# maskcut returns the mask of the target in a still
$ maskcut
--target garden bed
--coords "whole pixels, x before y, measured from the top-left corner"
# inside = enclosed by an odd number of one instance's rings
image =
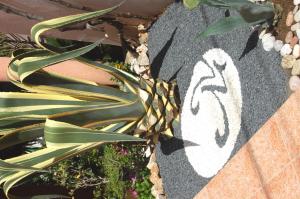
[[[114,84],[110,86],[111,92],[96,96],[93,92],[88,95],[69,92],[70,96],[75,99],[84,99],[86,104],[99,103],[94,98],[100,101],[109,99],[117,107],[126,106],[126,111],[138,121],[132,131],[132,118],[120,119],[120,123],[116,124],[104,117],[111,125],[105,123],[98,126],[95,118],[90,118],[92,123],[82,123],[78,118],[69,124],[55,121],[47,115],[47,128],[53,130],[57,136],[56,125],[62,125],[67,131],[72,128],[81,132],[86,130],[88,135],[103,134],[104,132],[109,136],[118,138],[118,134],[110,131],[119,131],[130,134],[130,140],[142,141],[138,137],[146,138],[148,146],[156,147],[158,166],[153,153],[150,161],[145,157],[146,145],[129,143],[125,144],[108,144],[50,167],[50,173],[36,176],[29,183],[42,186],[52,185],[59,192],[77,197],[84,192],[89,192],[87,197],[102,198],[154,198],[150,195],[163,195],[162,181],[170,198],[190,198],[206,185],[256,132],[281,105],[288,95],[286,87],[287,76],[278,66],[281,60],[280,56],[274,52],[264,52],[260,43],[249,51],[245,50],[246,43],[253,32],[249,27],[206,38],[197,39],[197,35],[218,18],[223,18],[226,13],[214,8],[202,6],[193,11],[189,11],[177,2],[170,6],[157,22],[150,29],[150,41],[148,46],[147,26],[140,24],[134,32],[139,35],[134,43],[126,39],[124,47],[129,51],[126,56],[127,64],[113,61],[110,57],[106,60],[106,56],[95,58],[101,49],[97,48],[91,53],[83,53],[85,58],[98,61],[95,65],[109,61],[114,68],[108,69],[104,66],[99,66],[113,73],[120,69],[124,70],[113,78]],[[283,7],[282,19],[272,33],[279,39],[284,40],[290,28],[286,26],[285,18],[288,12],[294,8],[293,4],[273,0]],[[80,49],[85,43],[62,41],[57,40],[57,43],[65,43],[64,47],[75,44],[79,54],[85,50]],[[98,109],[100,118],[108,112],[115,120],[115,108],[102,106],[109,111],[104,114]],[[103,89],[100,85],[81,82],[75,82],[88,87]],[[177,123],[179,119],[176,97],[180,98],[181,126]],[[205,79],[213,79],[200,91],[196,89]],[[219,129],[212,139],[206,132],[215,128]],[[206,99],[203,91],[211,92],[218,101],[211,97]],[[201,77],[205,72],[207,66],[214,75]],[[150,183],[158,181],[160,193],[154,194],[156,184]],[[154,78],[158,78],[166,81],[153,80],[150,74],[150,60]],[[199,100],[211,109],[199,108]],[[195,119],[199,110],[206,116]],[[213,81],[217,74],[224,82]],[[193,102],[194,98],[198,100],[198,110]],[[179,96],[174,96],[178,84]],[[222,135],[218,134],[220,129],[225,129]],[[51,149],[51,136],[47,137],[50,141],[49,149]],[[58,56],[51,60],[61,61]],[[218,150],[210,149],[217,144]],[[189,149],[198,149],[189,154]],[[149,48],[150,59],[146,56]],[[111,53],[117,48],[109,48]],[[88,130],[88,125],[96,125]],[[219,153],[224,148],[227,153]],[[87,143],[93,145],[94,139]],[[58,138],[55,144],[61,144]],[[132,97],[137,99],[131,103]],[[161,135],[169,137],[165,140]],[[71,139],[67,144],[75,142]],[[128,122],[125,127],[124,120]],[[230,142],[226,148],[227,140]],[[123,57],[121,52],[118,57]],[[133,107],[133,102],[138,104]],[[19,75],[18,71],[12,71]],[[124,79],[118,79],[120,75]],[[112,91],[119,93],[114,95]]]
[[[53,194],[56,195],[68,195],[76,199],[87,198],[108,198],[149,199],[154,198],[151,194],[151,190],[152,184],[149,179],[150,175],[147,165],[149,160],[145,156],[146,145],[141,144],[127,143],[125,144],[108,144],[81,155],[62,162],[49,168],[50,173],[35,175],[34,179],[28,180],[22,185],[18,186],[12,190],[13,195],[25,197],[27,196]],[[0,198],[5,198],[4,196]]]

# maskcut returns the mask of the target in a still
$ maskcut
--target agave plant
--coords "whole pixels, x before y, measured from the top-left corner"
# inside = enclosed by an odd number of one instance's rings
[[[92,19],[116,9],[118,6],[99,11],[63,17],[42,22],[32,27],[31,36],[41,49],[20,49],[14,52],[7,73],[12,83],[23,89],[23,92],[0,92],[0,150],[41,137],[43,137],[46,144],[45,148],[26,154],[0,161],[0,182],[6,195],[12,187],[28,176],[36,172],[46,172],[46,168],[62,160],[81,153],[107,142],[134,141],[147,141],[157,143],[159,135],[172,136],[172,129],[179,121],[178,111],[174,94],[175,82],[168,83],[160,80],[144,80],[117,68],[86,59],[83,55],[97,46],[100,41],[78,49],[67,51],[65,47],[54,45],[51,41],[52,47],[41,42],[40,36],[43,32],[55,28],[59,28],[67,25]],[[108,72],[120,82],[120,87],[104,86],[87,80],[72,78],[48,72],[42,69],[48,66],[71,59],[75,59],[91,67]]]
[[[280,17],[280,7],[269,2],[266,2],[262,4],[253,3],[248,0],[183,0],[184,4],[187,8],[192,9],[200,5],[206,5],[229,10],[235,10],[240,14],[236,16],[229,16],[222,19],[211,25],[204,31],[199,34],[199,37],[205,37],[219,34],[227,32],[239,27],[260,25],[266,27],[274,25]]]

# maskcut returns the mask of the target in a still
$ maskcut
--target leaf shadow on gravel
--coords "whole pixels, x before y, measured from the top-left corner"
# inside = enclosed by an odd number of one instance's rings
[[[173,32],[170,38],[166,43],[159,53],[157,55],[153,60],[152,64],[151,65],[151,74],[154,79],[157,79],[161,68],[162,66],[163,61],[166,55],[166,54],[171,46],[173,42],[174,37],[177,30],[177,27]]]
[[[199,146],[199,145],[190,141],[185,140],[174,137],[173,137],[169,139],[161,138],[160,139],[160,146],[161,150],[164,155],[169,155],[174,152],[178,150],[182,149],[186,147],[195,146]]]
[[[255,48],[256,48],[258,43],[259,39],[258,29],[257,29],[253,31],[249,37],[248,42],[247,40],[246,46],[242,54],[239,58],[239,60],[240,60],[251,51]]]

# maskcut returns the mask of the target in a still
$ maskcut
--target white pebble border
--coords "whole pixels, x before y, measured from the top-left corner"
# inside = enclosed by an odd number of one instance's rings
[[[262,30],[259,36],[262,42],[262,46],[265,51],[270,51],[274,49],[276,52],[280,53],[283,58],[281,64],[284,69],[290,69],[292,76],[289,81],[290,89],[293,91],[300,89],[300,77],[299,79],[300,71],[300,45],[299,41],[300,35],[300,0],[292,0],[295,6],[293,10],[288,13],[286,20],[286,26],[290,27],[290,31],[287,34],[284,41],[276,40],[274,36],[270,33],[268,33],[266,29]],[[253,0],[249,0],[252,2],[262,2],[264,1]]]

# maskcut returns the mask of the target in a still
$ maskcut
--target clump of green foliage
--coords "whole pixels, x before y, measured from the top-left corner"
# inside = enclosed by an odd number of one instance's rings
[[[123,179],[123,174],[122,170],[123,164],[128,166],[129,158],[125,156],[120,156],[113,146],[106,146],[104,150],[104,154],[102,162],[105,176],[109,179],[105,189],[104,196],[107,198],[111,197],[114,198],[122,198],[126,188],[126,184],[124,180]]]
[[[58,164],[50,167],[50,172],[35,177],[32,182],[35,184],[49,184],[62,186],[69,190],[70,196],[74,196],[76,191],[80,189],[92,189],[93,193],[93,198],[124,198],[127,191],[132,190],[137,192],[139,198],[152,199],[151,190],[152,184],[149,180],[149,171],[146,166],[148,160],[144,156],[143,152],[145,147],[143,144],[107,144],[98,149],[94,149],[86,153],[61,162]]]
[[[102,163],[104,175],[108,182],[105,184],[104,197],[107,198],[125,198],[125,193],[129,190],[137,190],[139,198],[144,198],[151,199],[151,189],[152,185],[149,180],[149,172],[146,166],[147,162],[147,158],[144,157],[143,152],[145,149],[141,146],[129,146],[128,144],[124,145],[125,144],[120,145],[112,144],[104,147],[104,151],[102,159]]]
[[[267,1],[265,3],[261,4],[254,3],[247,0],[183,0],[184,5],[189,9],[193,9],[200,5],[206,5],[218,8],[237,11],[240,15],[232,16],[228,16],[223,18],[211,25],[204,31],[199,34],[200,38],[206,37],[223,33],[230,31],[236,28],[247,26],[255,26],[260,25],[266,27],[272,26],[280,16],[280,6],[276,5],[271,2]]]
[[[154,199],[154,198],[151,194],[151,187],[153,186],[149,179],[149,170],[141,172],[141,174],[142,178],[138,180],[137,181],[135,184],[135,190],[137,191],[139,198],[140,199]]]
[[[62,161],[62,162],[49,168],[49,173],[46,173],[33,178],[33,184],[49,184],[62,186],[68,190],[70,195],[73,196],[76,190],[80,189],[91,188],[95,191],[96,190],[102,190],[101,185],[105,184],[108,181],[103,176],[102,162],[101,159],[103,149],[102,148],[98,149],[95,149],[82,155],[74,157],[74,158]]]

